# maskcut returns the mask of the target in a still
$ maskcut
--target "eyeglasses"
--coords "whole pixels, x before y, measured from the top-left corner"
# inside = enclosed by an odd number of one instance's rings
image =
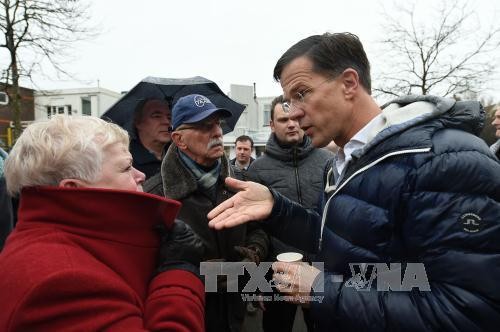
[[[181,130],[193,129],[198,130],[204,132],[208,132],[212,131],[215,126],[222,128],[225,124],[225,120],[223,119],[217,119],[215,120],[210,120],[190,125],[192,126],[181,125],[179,128],[175,129],[176,131]]]
[[[282,103],[282,107],[284,112],[286,113],[290,113],[291,111],[304,104],[306,96],[310,94],[313,90],[318,88],[325,83],[333,80],[336,78],[329,78],[316,85],[318,86],[308,88],[302,91],[296,92],[289,100]]]

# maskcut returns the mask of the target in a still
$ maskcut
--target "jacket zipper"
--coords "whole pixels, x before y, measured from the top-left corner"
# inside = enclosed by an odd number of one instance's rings
[[[295,172],[296,186],[298,200],[299,204],[303,205],[301,194],[301,190],[300,186],[298,169],[297,156],[297,149],[295,146],[293,149],[293,163]]]
[[[390,157],[398,155],[408,154],[412,154],[430,152],[432,148],[429,147],[425,148],[413,149],[397,151],[389,153],[379,158],[367,165],[361,168],[354,173],[347,179],[337,188],[336,188],[334,192],[327,201],[324,207],[322,217],[321,225],[319,242],[318,247],[318,251],[320,251],[322,247],[323,233],[329,204],[331,199],[353,178],[357,175],[369,169],[380,162]],[[330,174],[330,171],[327,173]],[[334,167],[334,165],[331,166]],[[328,184],[328,178],[327,181]]]

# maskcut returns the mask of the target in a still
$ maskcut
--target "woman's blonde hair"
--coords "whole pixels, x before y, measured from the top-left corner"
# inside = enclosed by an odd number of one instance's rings
[[[129,141],[128,133],[118,126],[95,117],[87,116],[74,116],[56,115],[49,120],[34,123],[28,126],[17,140],[5,163],[5,175],[8,192],[12,195],[17,195],[23,187],[27,187],[43,185],[56,186],[64,179],[78,179],[89,182],[94,182],[98,180],[101,172],[105,151],[111,145],[121,143],[128,147]]]

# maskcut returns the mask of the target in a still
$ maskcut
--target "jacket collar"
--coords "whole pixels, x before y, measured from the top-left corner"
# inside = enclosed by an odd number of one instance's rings
[[[154,154],[155,153],[150,152],[147,148],[143,146],[139,139],[132,139],[130,142],[130,149],[132,156],[133,154],[134,162],[141,165],[144,164],[152,162],[157,162],[159,161]]]
[[[500,139],[498,139],[495,143],[490,146],[491,153],[492,151],[496,156],[500,151]]]
[[[180,208],[179,202],[145,193],[94,188],[68,188],[43,186],[45,187],[32,187],[23,189],[21,195],[21,204],[19,210],[19,221],[18,228],[30,228],[35,222],[40,227],[51,227],[55,226],[59,229],[82,236],[124,243],[137,246],[152,247],[158,247],[158,234],[155,229],[156,225],[163,223],[168,227],[172,224]]]
[[[314,148],[311,143],[311,139],[307,136],[304,135],[302,144],[295,145],[286,147],[281,146],[278,142],[275,134],[272,132],[266,144],[266,148],[265,153],[271,157],[278,160],[285,161],[291,161],[295,158],[300,159],[304,159]]]

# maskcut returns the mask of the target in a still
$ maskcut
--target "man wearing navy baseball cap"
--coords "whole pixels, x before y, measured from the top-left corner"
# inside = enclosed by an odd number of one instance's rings
[[[173,131],[171,135],[173,143],[169,148],[162,162],[161,173],[145,182],[143,188],[148,192],[181,201],[182,205],[178,218],[189,224],[202,239],[205,247],[204,261],[251,261],[257,263],[266,256],[270,238],[258,227],[237,227],[228,232],[216,232],[208,227],[207,213],[220,203],[232,196],[232,192],[225,187],[225,178],[229,176],[234,177],[228,160],[224,153],[222,125],[223,119],[232,115],[228,110],[216,107],[208,98],[202,95],[195,94],[180,98],[174,105],[172,111],[172,119]],[[245,306],[239,293],[226,292],[226,286],[221,283],[218,287],[218,293],[212,292],[206,294],[205,323],[207,331],[240,331],[242,326]]]

